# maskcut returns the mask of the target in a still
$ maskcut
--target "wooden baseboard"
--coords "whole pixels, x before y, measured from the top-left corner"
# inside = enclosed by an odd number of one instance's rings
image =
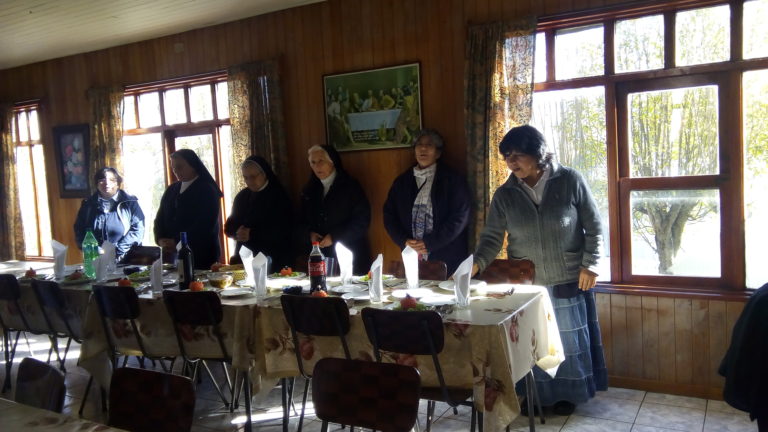
[[[717,400],[723,400],[723,389],[719,387],[713,387],[705,385],[670,383],[651,380],[614,376],[609,375],[609,385],[612,387],[626,388],[653,392],[695,397]]]

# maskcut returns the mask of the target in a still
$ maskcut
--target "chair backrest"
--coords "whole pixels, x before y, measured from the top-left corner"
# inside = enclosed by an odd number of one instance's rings
[[[221,356],[215,357],[226,361],[230,360],[219,325],[223,319],[223,311],[221,301],[217,293],[212,291],[202,291],[198,292],[186,291],[164,290],[163,295],[165,305],[174,324],[174,329],[179,347],[183,356],[189,359],[179,325],[194,326],[211,326],[220,348]]]
[[[58,333],[51,320],[51,313],[58,317],[61,322],[65,325],[67,336],[81,342],[81,336],[73,329],[69,319],[67,317],[67,304],[62,290],[59,284],[54,281],[44,281],[32,279],[32,287],[40,306],[44,318],[50,333]]]
[[[478,279],[483,280],[489,283],[505,283],[528,284],[532,284],[535,276],[535,266],[533,262],[527,259],[496,259],[487,266],[481,274],[477,276]]]
[[[126,253],[121,262],[121,264],[130,265],[152,265],[161,255],[161,248],[156,246],[147,246],[133,245]]]
[[[93,285],[92,292],[101,313],[105,318],[129,320],[138,318],[139,312],[138,296],[135,290],[132,286],[115,286]]]
[[[187,291],[163,290],[163,295],[164,301],[173,321],[179,324],[185,324],[194,326],[211,325],[211,326],[220,324],[223,318],[223,312],[221,302],[217,293],[212,291],[199,291],[199,292]]]
[[[401,311],[371,308],[364,308],[361,313],[368,337],[376,350],[382,350],[404,354],[425,355],[439,354],[442,350],[444,345],[444,332],[441,316],[435,311]]]
[[[20,298],[20,288],[19,283],[15,276],[8,274],[0,274],[0,300],[11,301],[18,301]]]
[[[430,260],[426,261],[418,260],[418,276],[420,280],[437,280],[442,281],[447,280],[448,276],[447,271],[447,266],[445,262],[437,260]],[[392,261],[391,266],[393,275],[398,278],[405,278],[405,273],[404,266],[402,261]]]
[[[119,368],[114,371],[111,382],[109,398],[109,426],[134,431],[155,431],[182,432],[190,431],[194,417],[195,393],[192,381],[187,377],[156,371],[132,368]]]
[[[130,324],[137,343],[143,355],[146,356],[146,352],[144,344],[135,321],[139,316],[140,312],[139,310],[138,295],[132,286],[115,286],[93,285],[92,292],[100,313],[102,326],[104,331],[105,337],[109,344],[113,363],[116,362],[118,350],[116,342],[113,337],[108,320],[127,320]]]
[[[347,359],[352,358],[345,338],[350,329],[349,310],[344,300],[338,297],[315,297],[283,294],[280,299],[284,315],[289,326],[294,344],[298,367],[303,377],[310,377],[309,373],[304,369],[303,360],[299,349],[300,343],[297,333],[316,336],[338,336]]]
[[[30,357],[23,359],[18,369],[16,385],[15,401],[20,403],[56,412],[61,414],[63,408],[66,391],[64,374],[53,366]]]
[[[389,363],[380,363],[332,358],[324,358],[317,362],[314,370],[312,387],[314,408],[317,417],[325,421],[341,424],[386,431],[410,431],[417,419],[420,387],[420,377],[418,371],[412,367]]]
[[[340,334],[346,335],[349,331],[350,327],[348,307],[343,299],[339,297],[316,297],[285,294],[281,296],[281,302],[284,314],[289,326],[298,332],[308,335],[321,336],[336,336]]]
[[[19,315],[23,327],[19,330],[31,330],[23,309],[19,303],[21,296],[21,292],[19,283],[15,276],[8,274],[0,274],[0,300],[12,303]],[[4,308],[0,308],[0,327],[11,329],[13,319],[9,316],[4,317],[4,313],[8,310]]]

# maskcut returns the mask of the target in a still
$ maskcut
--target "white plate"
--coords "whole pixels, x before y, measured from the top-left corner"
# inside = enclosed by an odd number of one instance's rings
[[[362,275],[364,276],[354,276],[350,279],[354,282],[359,283],[363,283],[367,284],[370,279],[369,279],[367,275]],[[396,278],[392,275],[388,274],[386,274],[382,275],[382,281],[387,281]]]
[[[417,288],[413,289],[400,289],[392,291],[391,294],[392,298],[401,299],[406,297],[407,294],[414,298],[419,299],[423,297],[433,296],[434,294],[431,289],[421,288]]]
[[[454,280],[447,280],[439,283],[438,286],[440,289],[452,292],[454,292]],[[487,285],[485,281],[472,279],[470,282],[470,290],[473,291],[479,288],[483,287]]]
[[[431,306],[451,305],[456,303],[455,297],[450,295],[434,295],[430,296],[424,297],[419,300],[419,302],[426,305]]]
[[[303,272],[294,272],[290,275],[284,276],[280,275],[278,271],[275,273],[269,274],[268,278],[273,279],[297,279],[302,278],[307,276],[307,274]]]
[[[329,291],[340,294],[351,293],[358,293],[367,292],[368,288],[363,286],[357,285],[343,285],[339,286],[329,287]]]
[[[223,297],[233,297],[252,294],[252,290],[245,288],[235,288],[233,289],[226,289],[219,291],[220,296]]]
[[[370,300],[370,296],[367,290],[366,291],[358,292],[349,292],[342,295],[342,298],[346,300],[363,301],[368,301]]]
[[[252,284],[248,284],[246,280],[244,279],[234,282],[236,283],[234,284],[240,287],[250,287],[254,286]]]

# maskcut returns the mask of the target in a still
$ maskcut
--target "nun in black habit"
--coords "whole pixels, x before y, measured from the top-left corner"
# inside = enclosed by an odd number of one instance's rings
[[[171,154],[170,161],[172,169],[178,181],[170,185],[163,194],[154,224],[154,233],[157,244],[163,248],[165,257],[169,251],[173,253],[182,233],[186,231],[189,245],[193,252],[195,269],[206,269],[219,260],[220,255],[219,230],[220,232],[219,207],[220,200],[223,195],[215,181],[196,153],[188,149],[181,149]]]
[[[266,160],[259,156],[250,156],[241,165],[242,175],[247,187],[243,189],[235,196],[231,213],[225,224],[225,234],[237,241],[235,253],[230,262],[239,262],[239,252],[243,244],[255,253],[261,252],[272,258],[272,271],[277,271],[284,267],[293,265],[292,243],[293,219],[290,198]]]

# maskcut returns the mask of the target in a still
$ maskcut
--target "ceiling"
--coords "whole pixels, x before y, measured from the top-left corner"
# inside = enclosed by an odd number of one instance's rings
[[[92,51],[165,36],[316,2],[324,0],[0,0],[0,70],[65,56]]]

